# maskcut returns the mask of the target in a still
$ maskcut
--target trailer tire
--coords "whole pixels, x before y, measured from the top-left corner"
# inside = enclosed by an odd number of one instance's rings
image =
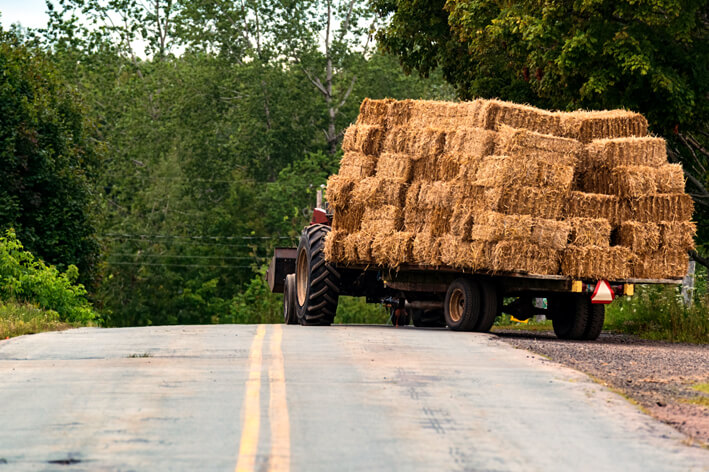
[[[603,327],[605,316],[605,304],[594,304],[588,301],[589,307],[589,315],[586,327],[583,334],[582,339],[587,340],[596,340],[601,333]]]
[[[479,285],[476,281],[465,278],[459,278],[452,282],[448,288],[445,299],[444,306],[444,314],[446,323],[449,328],[456,331],[472,331],[479,319],[481,306],[481,297]]]
[[[559,296],[548,299],[549,306],[549,310],[552,316],[552,323],[554,331],[557,337],[561,339],[574,340],[582,340],[588,324],[590,311],[590,302],[586,296],[582,295],[573,294]]]
[[[296,308],[296,304],[295,293],[296,289],[295,280],[295,274],[288,274],[285,280],[283,296],[283,304],[284,324],[298,324],[298,318]]]
[[[497,317],[500,313],[500,304],[497,290],[494,284],[488,281],[484,280],[479,282],[482,297],[481,298],[481,308],[479,318],[473,330],[477,332],[489,332],[493,325]]]
[[[340,273],[329,263],[325,259],[324,253],[325,239],[331,228],[327,225],[317,224],[306,227],[302,233],[297,252],[296,265],[296,306],[298,319],[302,325],[318,325],[325,326],[329,325],[334,321],[340,290]]]

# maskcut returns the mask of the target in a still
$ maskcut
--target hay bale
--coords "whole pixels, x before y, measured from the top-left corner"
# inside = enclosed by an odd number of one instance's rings
[[[492,270],[496,272],[509,272],[526,273],[540,275],[549,275],[558,273],[560,265],[559,251],[549,248],[544,248],[525,240],[513,241],[504,240],[495,245],[492,255]]]
[[[413,262],[420,265],[437,266],[443,265],[442,264],[440,247],[441,243],[438,237],[428,233],[418,233],[415,237],[413,244],[412,252]]]
[[[346,262],[354,264],[368,264],[372,261],[371,246],[373,238],[371,234],[361,231],[346,235],[343,244],[343,248]]]
[[[397,154],[409,154],[409,137],[410,131],[408,127],[404,126],[399,126],[388,129],[383,141],[381,151],[382,152]]]
[[[697,230],[695,223],[690,221],[662,221],[658,223],[660,233],[660,244],[662,248],[672,250],[685,251],[693,250],[695,246],[694,238]]]
[[[324,256],[326,261],[333,263],[346,261],[346,256],[344,250],[344,241],[347,236],[346,232],[332,229],[325,237],[324,250]]]
[[[517,188],[511,187],[505,187],[501,193],[496,206],[497,211],[508,214],[523,215],[533,215],[541,218],[552,219],[556,219],[561,215],[563,208],[563,203],[567,196],[567,192],[558,190],[553,188],[521,187]]]
[[[689,257],[686,251],[678,250],[661,250],[652,253],[634,256],[631,263],[632,271],[632,277],[642,279],[682,279],[687,273],[688,269]]]
[[[403,264],[413,262],[413,254],[412,256],[414,233],[408,232],[397,232],[390,234],[378,234],[374,237],[371,245],[372,257],[373,261],[379,265],[395,268]]]
[[[439,157],[433,155],[427,156],[415,155],[412,161],[412,179],[415,181],[424,182],[424,181],[428,182],[435,181],[438,173]]]
[[[499,156],[491,156],[483,159],[478,167],[474,184],[491,187],[518,187],[522,186],[537,187],[553,187],[560,191],[570,189],[574,174],[574,168],[570,166],[538,161],[533,156],[523,157]]]
[[[369,125],[386,126],[390,108],[392,104],[396,102],[394,99],[388,99],[374,100],[366,97],[361,104],[359,113],[356,124],[359,125]]]
[[[652,195],[631,199],[627,199],[624,204],[630,217],[625,219],[632,219],[641,222],[676,221],[687,221],[691,219],[694,208],[694,203],[689,195],[681,193],[674,194],[662,194]]]
[[[630,137],[643,137],[648,135],[648,121],[640,114],[624,110],[610,110],[608,111],[580,111],[569,113],[560,113],[561,119],[562,133],[558,135],[575,139],[585,143],[589,143],[594,140],[600,139]]]
[[[589,246],[608,247],[610,244],[611,232],[612,228],[608,220],[604,218],[583,218],[577,217],[567,219],[571,226],[569,238],[569,244],[576,246]]]
[[[355,152],[346,152],[340,162],[339,170],[337,175],[344,178],[357,180],[374,175],[378,160],[376,156]]]
[[[636,197],[655,194],[658,188],[656,168],[645,166],[618,166],[610,171],[610,187],[607,192],[597,192],[604,193],[615,194],[624,197]]]
[[[495,148],[496,136],[496,132],[479,128],[463,128],[454,126],[452,131],[447,133],[443,152],[449,154],[479,158],[493,154]]]
[[[666,164],[656,168],[656,174],[657,193],[684,193],[685,187],[685,179],[683,170],[681,164]]]
[[[538,246],[542,248],[548,248],[558,250],[566,248],[571,228],[570,222],[550,219],[534,218],[533,221],[530,241]]]
[[[436,156],[442,153],[445,146],[446,135],[444,131],[438,129],[428,128],[422,129],[414,129],[410,131],[407,146],[408,153],[418,157]]]
[[[364,206],[351,204],[345,208],[333,211],[332,229],[336,231],[342,231],[346,233],[352,233],[360,230],[365,207]]]
[[[370,155],[379,155],[384,140],[385,132],[385,127],[374,125],[351,125],[347,129],[343,138],[342,149],[346,152],[358,152]]]
[[[393,205],[399,207],[403,207],[405,201],[408,188],[408,184],[399,180],[376,177],[377,176],[364,179],[356,183],[350,199],[352,204],[366,207],[370,207],[388,205]]]
[[[584,168],[604,168],[609,169],[621,166],[636,165],[654,167],[659,167],[667,162],[666,143],[664,139],[653,137],[629,137],[625,138],[603,139],[593,141],[587,145],[584,162]]]
[[[478,213],[474,218],[474,223],[471,228],[470,239],[474,241],[483,241],[494,242],[504,240],[530,240],[532,233],[532,229],[534,221],[532,217],[528,215],[507,215],[491,211]]]
[[[345,209],[350,202],[351,196],[356,184],[357,180],[353,178],[336,174],[328,177],[325,193],[325,197],[330,207],[334,209]]]
[[[634,221],[626,221],[621,224],[618,230],[618,241],[619,245],[630,248],[634,252],[638,254],[644,254],[656,251],[659,247],[660,241],[660,231],[658,225],[654,223],[642,223]]]
[[[500,125],[497,137],[497,142],[495,148],[496,153],[500,155],[507,155],[515,157],[531,157],[538,161],[554,163],[573,167],[578,163],[583,150],[582,144],[575,140],[566,138],[537,133],[529,130],[513,128],[505,125]]]
[[[470,240],[476,212],[473,208],[462,205],[455,205],[455,206],[450,219],[450,233],[461,241],[465,241]]]
[[[572,191],[568,196],[564,205],[562,213],[565,217],[572,218],[581,218],[604,219],[608,220],[612,225],[616,225],[620,223],[621,209],[620,201],[618,196],[593,193],[588,193],[576,191]]]
[[[466,173],[471,169],[477,170],[478,159],[465,159],[463,156],[455,154],[444,154],[438,157],[435,170],[433,174],[434,178],[430,180],[437,180],[449,182],[455,179],[460,175],[462,170]]]
[[[496,243],[479,241],[475,241],[471,243],[461,241],[456,237],[450,234],[446,234],[439,239],[441,259],[444,265],[451,267],[474,270],[491,270],[492,266],[492,252]]]
[[[447,208],[451,207],[453,187],[446,182],[436,181],[434,182],[423,182],[419,190],[417,206],[421,209],[426,210],[440,208]]]
[[[478,121],[481,127],[492,130],[499,129],[503,124],[510,127],[530,130],[538,133],[559,136],[564,136],[560,115],[548,111],[525,105],[521,105],[497,100],[485,100],[480,108],[478,116]]]
[[[406,126],[409,122],[411,117],[412,109],[416,101],[408,99],[409,100],[394,101],[389,105],[387,117],[387,124],[390,128],[393,127]]]
[[[632,258],[632,252],[627,248],[619,246],[609,247],[585,246],[569,246],[563,253],[561,264],[561,274],[579,279],[589,279],[593,280],[606,279],[612,281],[626,279],[631,275],[630,262]]]
[[[392,205],[385,205],[376,207],[369,207],[364,210],[361,226],[361,231],[372,234],[385,234],[400,231],[403,229],[404,222],[402,209]]]
[[[411,158],[404,154],[399,154],[384,152],[380,156],[376,168],[376,176],[380,178],[386,178],[395,180],[399,180],[403,182],[410,182],[412,178],[413,162]]]

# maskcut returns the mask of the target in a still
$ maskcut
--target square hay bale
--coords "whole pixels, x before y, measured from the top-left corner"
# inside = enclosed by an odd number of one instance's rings
[[[544,248],[526,241],[506,241],[499,242],[495,245],[492,256],[492,270],[496,272],[516,272],[543,275],[554,275],[558,273],[560,265],[559,251],[549,248]]]
[[[492,242],[504,240],[528,240],[532,237],[533,218],[529,215],[507,215],[491,211],[479,213],[474,219],[474,223],[471,229],[470,238],[474,241],[487,241]]]
[[[569,222],[550,219],[534,218],[532,228],[530,241],[542,248],[548,248],[558,250],[566,249],[571,229],[571,225]]]
[[[414,100],[406,99],[408,100],[394,101],[389,105],[387,119],[387,123],[388,127],[395,127],[404,126],[408,124],[411,118],[412,110],[416,101]]]
[[[437,236],[450,232],[450,221],[452,213],[452,208],[434,208],[423,213],[422,218],[424,221],[421,231]]]
[[[607,138],[636,137],[643,137],[648,135],[648,121],[640,114],[624,110],[611,110],[609,111],[579,111],[571,113],[558,113],[561,117],[562,136],[576,139],[584,143],[589,143],[594,140]]]
[[[412,254],[413,246],[414,233],[408,232],[397,232],[390,234],[379,234],[375,236],[372,242],[372,257],[374,262],[379,265],[395,268],[403,264],[412,262],[413,258]]]
[[[376,177],[370,177],[357,182],[352,192],[351,203],[367,207],[389,205],[393,205],[402,208],[405,202],[408,184],[398,180]]]
[[[571,226],[569,238],[569,244],[576,246],[589,246],[608,247],[610,244],[611,233],[612,227],[608,220],[604,218],[586,218],[576,217],[567,219]]]
[[[459,242],[455,252],[456,258],[454,266],[459,268],[468,269],[476,271],[481,270],[492,270],[492,254],[496,243],[477,241],[472,242]]]
[[[355,152],[359,152],[370,155],[378,155],[384,142],[385,128],[381,126],[373,125],[351,125],[346,131],[342,143],[342,149],[346,152],[350,151]]]
[[[423,182],[421,185],[418,196],[418,207],[422,209],[447,208],[451,206],[453,194],[453,186],[447,182],[436,181],[434,182]]]
[[[518,187],[522,186],[535,187],[553,187],[559,190],[566,190],[570,188],[574,175],[574,168],[570,166],[536,161],[533,156],[523,157],[499,156],[491,156],[483,159],[479,164],[475,181],[477,185],[492,187]]]
[[[593,280],[606,279],[610,281],[615,281],[628,278],[631,273],[630,262],[632,258],[632,252],[627,248],[620,246],[608,247],[586,246],[569,246],[563,253],[561,264],[561,274],[579,279],[589,279]]]
[[[673,194],[660,194],[647,196],[626,200],[624,203],[627,215],[625,219],[630,219],[642,222],[677,221],[687,221],[691,219],[694,208],[694,204],[692,199],[689,195],[681,193]]]
[[[513,128],[505,125],[500,125],[495,150],[497,154],[518,157],[528,157],[532,156],[539,161],[547,162],[570,166],[576,166],[582,154],[583,146],[578,140],[538,133],[524,129]]]
[[[381,151],[382,152],[397,154],[410,154],[409,150],[410,130],[407,126],[398,126],[397,127],[389,128],[386,133],[383,140]]]
[[[634,221],[625,221],[620,226],[618,230],[618,242],[620,246],[627,247],[637,254],[644,254],[656,251],[659,247],[660,241],[660,231],[658,225],[654,223],[642,223]]]
[[[480,128],[463,128],[454,126],[452,131],[447,132],[443,153],[466,156],[474,158],[481,158],[485,156],[492,155],[495,149],[496,136],[496,132]]]
[[[667,163],[666,143],[664,139],[653,137],[628,137],[626,138],[602,139],[593,141],[587,145],[584,162],[584,168],[604,168],[609,169],[625,165],[635,165],[657,167]]]
[[[343,231],[332,230],[325,236],[324,253],[325,259],[329,262],[346,262],[346,256],[343,243],[348,234]]]
[[[377,164],[378,158],[374,156],[356,152],[346,152],[341,160],[338,175],[344,178],[357,180],[372,176],[377,168]]]
[[[567,198],[562,212],[566,217],[571,218],[579,217],[581,218],[604,219],[608,220],[613,225],[619,225],[621,218],[621,206],[618,196],[593,193],[588,193],[576,191],[571,191]]]
[[[656,173],[657,193],[684,193],[685,187],[685,179],[683,170],[681,164],[666,164],[656,168]]]
[[[658,225],[660,232],[660,241],[661,247],[669,250],[686,251],[694,249],[695,245],[694,239],[697,229],[695,223],[690,221],[660,221]]]
[[[351,196],[356,184],[357,180],[353,178],[342,176],[337,174],[331,176],[328,178],[325,192],[325,197],[330,207],[334,209],[338,209],[345,208],[350,202]]]
[[[364,211],[364,206],[358,205],[351,205],[334,211],[333,214],[332,229],[336,231],[341,231],[345,233],[352,233],[360,230]]]
[[[456,237],[450,234],[444,234],[439,239],[439,250],[441,261],[445,266],[454,267],[458,267],[458,252],[463,243]]]
[[[456,205],[452,213],[450,220],[450,233],[454,236],[463,241],[470,240],[476,212],[470,207],[462,205]]]
[[[602,193],[616,194],[622,197],[637,197],[647,195],[651,195],[657,193],[657,177],[656,168],[645,166],[618,166],[610,171],[610,187],[607,192]]]
[[[427,128],[416,128],[409,131],[409,138],[407,142],[407,151],[414,156],[419,157],[437,156],[442,153],[445,145],[446,136],[445,132],[439,129]]]
[[[414,181],[427,182],[435,181],[438,173],[438,166],[439,156],[432,155],[428,156],[415,155],[412,161],[412,178]]]
[[[450,181],[454,180],[461,174],[461,170],[473,168],[477,169],[477,163],[480,162],[476,159],[463,159],[462,156],[454,154],[444,154],[439,157],[438,158],[433,180]]]
[[[405,208],[415,210],[417,206],[418,202],[419,195],[422,184],[422,182],[412,182],[409,186],[405,198]]]
[[[412,252],[413,262],[420,265],[439,266],[443,264],[441,259],[440,242],[439,238],[429,233],[418,233],[415,237],[413,244]]]
[[[356,124],[360,125],[364,124],[371,125],[385,126],[391,105],[396,101],[393,99],[386,99],[374,100],[366,97],[361,104],[359,113]]]
[[[487,129],[499,129],[502,125],[506,125],[510,127],[530,130],[538,133],[559,136],[564,136],[561,118],[559,114],[540,109],[534,107],[496,100],[486,100],[481,107],[478,120],[481,126]]]
[[[385,152],[380,155],[376,168],[376,177],[398,180],[405,182],[411,181],[413,168],[413,163],[411,158],[404,154],[400,154]]]
[[[632,260],[632,277],[642,279],[682,279],[687,273],[688,269],[689,257],[686,251],[678,250],[662,250],[651,253],[640,255],[635,255]]]
[[[349,263],[358,264],[370,264],[372,259],[371,250],[371,246],[373,238],[371,234],[361,231],[346,235],[343,243],[345,256],[345,260]]]
[[[497,211],[508,214],[523,215],[534,215],[541,218],[552,219],[556,219],[561,215],[563,208],[562,203],[569,193],[552,188],[522,187],[517,188],[511,187],[507,187],[501,194],[497,204]]]
[[[404,222],[403,217],[403,212],[401,208],[391,205],[385,205],[374,207],[367,207],[364,211],[362,219],[361,231],[372,234],[384,234],[397,232],[402,230]]]

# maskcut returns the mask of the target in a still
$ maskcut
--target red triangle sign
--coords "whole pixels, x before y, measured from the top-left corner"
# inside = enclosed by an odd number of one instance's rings
[[[605,280],[600,280],[597,284],[593,293],[591,297],[591,302],[595,304],[607,304],[611,303],[615,299],[615,295],[609,283]]]

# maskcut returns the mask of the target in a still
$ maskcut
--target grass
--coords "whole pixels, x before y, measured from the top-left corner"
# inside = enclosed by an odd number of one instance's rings
[[[692,386],[692,389],[704,393],[709,394],[709,383],[699,383]]]
[[[538,322],[531,319],[524,323],[513,321],[509,315],[503,313],[496,321],[491,331],[493,332],[503,330],[535,331],[553,331],[552,322],[549,320]]]
[[[7,303],[0,303],[0,339],[48,331],[55,331],[68,329],[81,326],[79,323],[69,323],[60,321],[59,316],[56,312],[39,308],[32,305],[9,302]]]

